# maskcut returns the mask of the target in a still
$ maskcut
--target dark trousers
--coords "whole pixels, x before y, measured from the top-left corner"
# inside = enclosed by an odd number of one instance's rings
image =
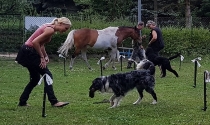
[[[34,87],[37,85],[40,79],[40,75],[48,74],[48,75],[53,79],[52,75],[48,68],[41,69],[39,66],[40,62],[40,58],[36,51],[35,52],[34,48],[33,48],[23,45],[18,54],[16,60],[20,64],[28,69],[30,76],[30,80],[28,84],[26,86],[23,92],[20,97],[19,101],[19,105],[26,105],[29,98],[29,96]],[[56,104],[58,102],[57,98],[56,98],[53,90],[53,86],[52,85],[48,85],[46,81],[46,78],[44,78],[44,83],[46,88],[46,92],[48,97],[48,99],[52,105]]]
[[[33,89],[38,83],[40,79],[40,74],[43,75],[46,73],[52,78],[52,74],[51,73],[48,69],[48,68],[43,69],[39,68],[31,67],[27,67],[28,70],[30,74],[30,80],[29,82],[26,86],[21,96],[20,97],[19,102],[20,100],[19,105],[24,105],[26,104],[30,94]],[[52,105],[56,104],[58,102],[57,98],[56,98],[53,90],[53,86],[52,85],[48,85],[45,78],[44,79],[44,83],[46,87],[46,91],[48,98],[48,99]]]
[[[39,68],[31,67],[27,67],[28,70],[30,74],[30,80],[28,84],[26,86],[21,96],[20,97],[20,101],[19,105],[24,105],[26,104],[30,94],[33,89],[38,83],[40,79],[40,74],[43,75],[46,73],[52,78],[52,74],[51,73],[48,69],[48,68],[43,69]],[[46,91],[48,98],[48,99],[52,105],[56,104],[58,102],[57,98],[56,98],[53,90],[53,86],[52,85],[48,85],[45,78],[44,79],[44,83],[46,87]]]

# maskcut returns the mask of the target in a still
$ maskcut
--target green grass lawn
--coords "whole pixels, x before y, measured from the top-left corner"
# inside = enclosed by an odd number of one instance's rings
[[[112,94],[96,92],[95,98],[89,98],[88,96],[89,88],[92,83],[92,80],[100,75],[100,65],[96,64],[98,60],[97,58],[90,58],[89,61],[94,70],[93,71],[89,71],[85,63],[79,57],[75,61],[74,70],[72,71],[68,70],[69,60],[67,60],[66,71],[67,76],[64,76],[63,64],[63,60],[59,59],[50,62],[48,66],[54,77],[54,90],[57,97],[60,101],[68,101],[71,103],[67,106],[62,108],[55,108],[50,105],[48,100],[46,104],[46,111],[47,117],[43,118],[42,116],[43,88],[43,84],[35,88],[32,92],[28,101],[31,106],[29,107],[17,107],[19,97],[29,80],[28,71],[24,68],[13,61],[1,59],[0,62],[0,125],[100,125],[98,124],[105,125],[210,125],[210,92],[207,88],[207,110],[203,112],[203,71],[210,69],[209,58],[206,57],[200,61],[201,67],[198,68],[197,73],[197,84],[196,88],[193,88],[194,80],[194,64],[190,61],[194,58],[186,58],[183,62],[179,71],[179,59],[172,60],[171,63],[172,67],[179,73],[180,77],[176,78],[172,73],[168,72],[166,78],[159,78],[160,71],[156,66],[156,85],[155,89],[158,99],[158,103],[155,105],[151,105],[152,98],[148,93],[144,92],[144,97],[142,101],[139,105],[133,105],[132,103],[136,101],[138,95],[136,90],[130,91],[121,102],[120,106],[114,109],[108,109],[110,105],[107,103],[94,104],[94,102],[99,102],[104,99],[108,99]],[[108,75],[113,73],[130,71],[132,69],[126,69],[127,61],[124,59],[123,66],[123,71],[120,71],[120,63],[116,63],[117,69],[115,72],[111,67],[103,71],[103,75]]]

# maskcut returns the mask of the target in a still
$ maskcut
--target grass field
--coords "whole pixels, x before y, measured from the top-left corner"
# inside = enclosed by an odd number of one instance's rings
[[[42,112],[43,90],[43,84],[34,89],[31,94],[28,103],[32,106],[28,107],[17,107],[19,97],[23,90],[29,79],[28,73],[26,69],[17,64],[12,60],[0,60],[0,125],[100,125],[161,125],[210,125],[210,108],[203,112],[203,71],[210,69],[209,58],[205,57],[200,61],[201,67],[198,68],[197,73],[196,88],[193,87],[194,81],[194,63],[190,62],[193,58],[186,58],[183,62],[179,71],[179,59],[172,60],[171,63],[174,69],[179,73],[180,77],[176,78],[172,73],[167,72],[167,76],[164,78],[159,78],[160,71],[156,66],[156,85],[155,89],[158,99],[158,103],[155,105],[151,105],[152,98],[148,93],[144,92],[144,98],[139,105],[134,105],[132,104],[138,97],[136,90],[129,92],[122,101],[120,106],[114,109],[108,109],[109,103],[94,104],[94,102],[99,102],[105,99],[109,99],[111,94],[104,93],[104,94],[97,92],[94,99],[88,97],[89,88],[93,79],[100,76],[100,65],[96,64],[98,60],[97,58],[91,58],[89,61],[94,70],[90,72],[80,57],[76,59],[73,71],[68,70],[69,60],[67,60],[66,71],[67,76],[64,76],[63,64],[63,60],[59,59],[50,62],[48,66],[54,77],[54,90],[57,97],[60,101],[68,101],[71,103],[67,106],[62,108],[55,108],[50,105],[48,100],[46,104],[46,111],[47,117],[44,118],[41,116]],[[108,75],[113,73],[131,71],[126,68],[126,62],[124,59],[123,66],[123,71],[120,71],[120,63],[116,63],[118,69],[115,72],[113,69],[109,68],[103,71],[103,75]],[[208,88],[207,91],[207,107],[210,107],[210,93]]]

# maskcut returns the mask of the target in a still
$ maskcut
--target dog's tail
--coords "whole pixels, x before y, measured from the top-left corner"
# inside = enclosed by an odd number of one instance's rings
[[[182,54],[180,53],[177,54],[168,58],[170,60],[174,59],[180,56]]]

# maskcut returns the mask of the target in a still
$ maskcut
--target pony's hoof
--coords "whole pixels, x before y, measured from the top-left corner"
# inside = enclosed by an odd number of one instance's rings
[[[115,70],[117,70],[117,68],[115,67],[111,67]]]
[[[88,69],[91,71],[94,69],[90,68]]]

